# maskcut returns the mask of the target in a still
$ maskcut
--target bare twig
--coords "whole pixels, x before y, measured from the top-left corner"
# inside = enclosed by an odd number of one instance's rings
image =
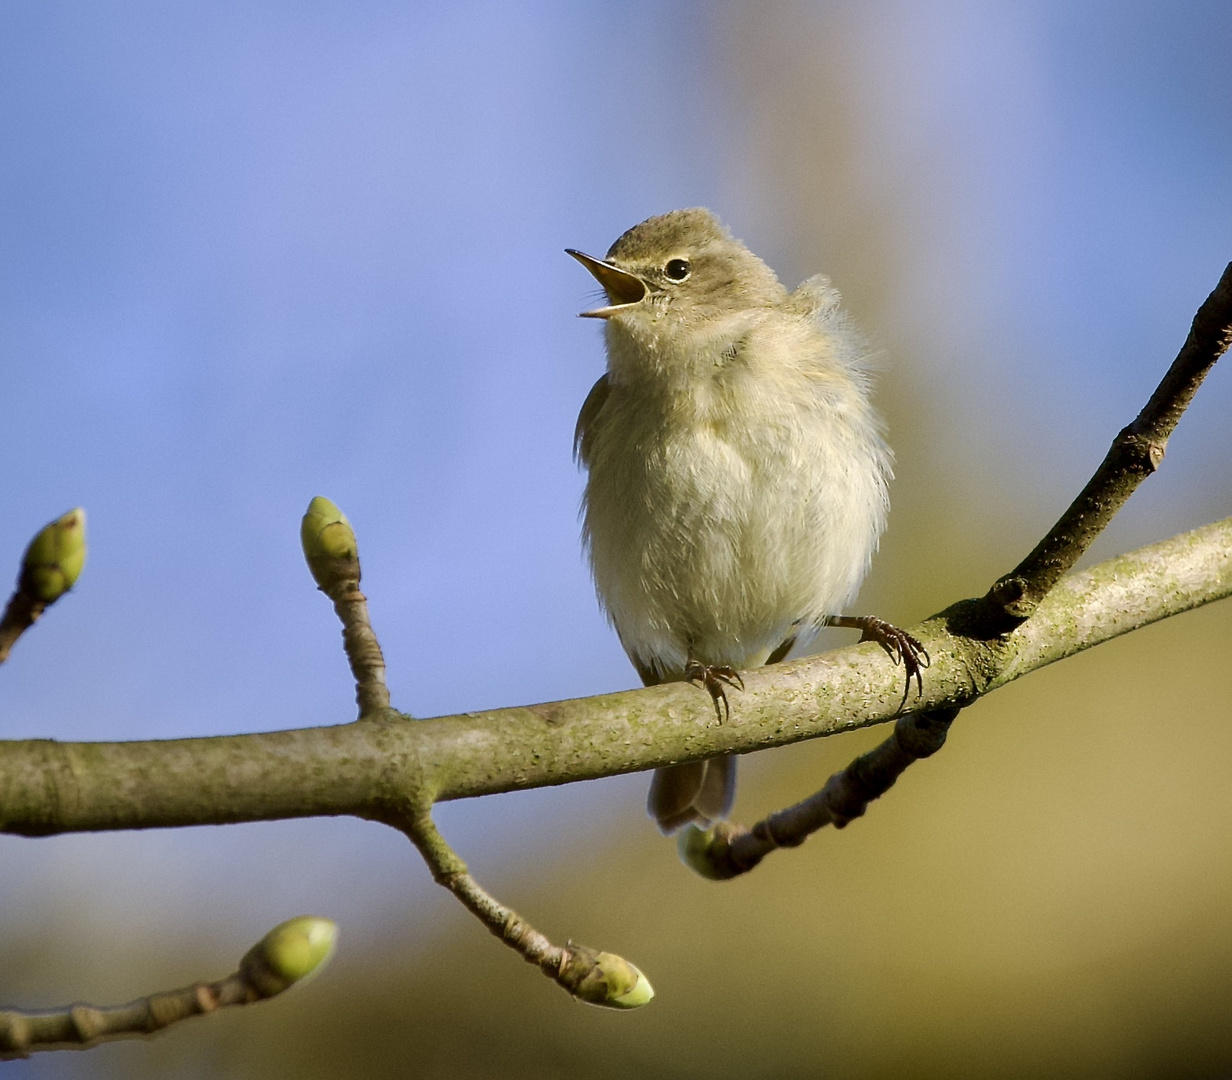
[[[0,663],[6,661],[12,647],[25,631],[31,627],[44,612],[46,605],[27,594],[19,587],[11,596],[0,619]]]
[[[1145,478],[1155,471],[1162,462],[1168,438],[1211,367],[1232,343],[1232,264],[1227,265],[1215,289],[1197,311],[1186,340],[1174,362],[1136,419],[1118,434],[1104,460],[1087,485],[1040,543],[1014,570],[994,583],[979,614],[990,624],[984,630],[1002,634],[1030,616],[1054,584],[1068,572]]]
[[[319,588],[333,601],[335,611],[343,626],[344,649],[356,683],[360,719],[387,714],[391,711],[383,653],[371,623],[366,598],[360,589],[361,571],[355,535],[349,521],[339,508],[329,500],[318,496],[313,499],[301,524],[301,539],[306,559]]]
[[[407,834],[428,864],[436,882],[449,890],[494,935],[577,999],[591,1004],[618,1009],[635,1008],[648,1002],[654,996],[650,983],[638,968],[615,954],[598,951],[570,942],[564,946],[557,946],[514,911],[501,903],[482,888],[470,874],[465,863],[451,848],[436,828],[428,809],[394,823]]]
[[[950,726],[960,710],[956,707],[900,717],[890,737],[831,777],[820,791],[799,803],[768,816],[750,828],[732,822],[719,822],[705,832],[692,825],[678,838],[683,861],[702,876],[716,880],[726,880],[752,870],[774,849],[799,846],[813,833],[830,824],[839,829],[864,814],[870,802],[884,794],[911,763],[934,754],[944,744]]]
[[[101,1007],[78,1004],[51,1011],[31,1012],[16,1010],[0,1011],[0,1060],[28,1057],[31,1052],[60,1049],[88,1049],[106,1041],[147,1036],[190,1017],[207,1014],[225,1006],[249,1004],[276,996],[318,969],[328,960],[336,940],[336,926],[331,920],[303,915],[275,927],[243,957],[237,971],[216,982],[200,982],[176,990],[156,993],[119,1006]]]
[[[482,889],[431,821],[431,799],[392,801],[381,819],[407,834],[427,863],[436,881],[447,889],[495,935],[580,1000],[613,1008],[633,1008],[646,1003],[654,995],[649,983],[637,968],[617,956],[574,945],[556,946],[513,911]],[[390,710],[383,657],[368,615],[366,601],[359,589],[360,566],[355,535],[343,511],[324,497],[315,497],[302,521],[301,536],[307,562],[320,588],[329,595],[344,626],[344,644],[357,682],[361,721],[399,716]]]

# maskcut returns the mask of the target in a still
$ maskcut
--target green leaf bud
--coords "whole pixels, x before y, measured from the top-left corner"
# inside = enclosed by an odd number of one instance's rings
[[[646,1004],[653,998],[654,992],[650,982],[637,967],[616,954],[596,951],[583,946],[569,945],[569,963],[558,979],[574,996],[588,1003],[603,1007],[619,1009],[632,1009]]]
[[[318,496],[312,499],[301,523],[301,544],[310,570],[319,587],[327,593],[342,582],[350,580],[359,581],[357,541],[354,532],[345,514],[331,500]]]
[[[19,588],[33,600],[46,604],[54,603],[75,584],[83,567],[86,555],[85,528],[85,510],[78,507],[45,526],[33,539],[27,548],[23,558]]]
[[[678,854],[682,862],[700,876],[709,880],[724,880],[731,876],[720,868],[713,859],[715,833],[713,829],[703,830],[693,824],[689,824],[677,833],[677,844]]]
[[[321,969],[333,953],[337,938],[337,924],[330,919],[314,916],[300,916],[282,923],[268,932],[240,961],[240,974],[265,997],[274,996]]]

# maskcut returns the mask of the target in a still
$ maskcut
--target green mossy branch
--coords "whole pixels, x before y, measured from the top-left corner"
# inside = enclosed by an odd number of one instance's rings
[[[407,806],[609,776],[689,760],[783,745],[895,720],[901,698],[901,671],[872,643],[749,672],[738,708],[727,723],[716,724],[708,697],[690,685],[677,683],[594,697],[414,721],[376,718],[335,726],[211,738],[128,742],[0,741],[0,831],[22,835],[228,823],[327,815],[352,815],[402,826]],[[1027,621],[1005,637],[988,639],[979,633],[977,600],[963,601],[912,629],[935,657],[922,697],[912,706],[924,710],[964,705],[1040,667],[1158,620],[1232,594],[1232,517],[1116,558],[1062,579]]]

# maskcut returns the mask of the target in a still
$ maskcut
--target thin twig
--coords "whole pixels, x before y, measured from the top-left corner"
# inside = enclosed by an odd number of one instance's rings
[[[371,622],[366,598],[359,587],[362,575],[355,532],[345,514],[330,500],[317,495],[311,502],[301,524],[301,542],[309,569],[320,590],[330,598],[343,627],[344,648],[356,685],[360,720],[391,714],[384,656]]]
[[[48,1012],[0,1012],[0,1060],[27,1057],[32,1051],[62,1049],[88,1049],[106,1041],[147,1036],[190,1017],[207,1014],[225,1006],[247,1004],[261,999],[238,972],[216,982],[195,984],[176,990],[153,994],[121,1006],[99,1007],[79,1004]]]
[[[1014,570],[997,581],[987,595],[980,616],[989,623],[985,632],[1004,633],[1029,616],[1056,582],[1068,572],[1145,478],[1157,469],[1162,462],[1168,438],[1210,369],[1232,344],[1232,264],[1227,265],[1218,284],[1196,313],[1183,347],[1138,417],[1118,434],[1103,462],[1079,495],[1040,543]]]
[[[0,1010],[0,1061],[28,1057],[31,1052],[62,1049],[88,1049],[107,1041],[148,1036],[190,1017],[208,1014],[226,1006],[249,1004],[276,996],[321,967],[332,953],[337,927],[328,919],[303,915],[275,927],[243,957],[237,971],[216,982],[200,982],[175,990],[155,993],[120,1006],[101,1007],[79,1004],[47,1011]]]
[[[376,817],[406,834],[422,855],[437,882],[446,888],[496,936],[578,999],[613,1008],[632,1008],[647,1002],[654,993],[642,973],[618,956],[572,945],[560,948],[480,887],[463,862],[442,837],[431,818],[431,797],[388,799]],[[345,515],[333,502],[319,496],[313,499],[301,525],[301,539],[308,566],[320,589],[330,597],[343,624],[346,652],[357,681],[360,720],[372,723],[354,726],[372,731],[381,719],[403,726],[389,705],[383,656],[369,617],[366,600],[358,588],[361,574],[356,535]]]
[[[386,682],[386,671],[383,653],[371,622],[366,598],[360,589],[358,575],[354,581],[348,581],[329,594],[343,627],[344,649],[355,680],[359,717],[365,718],[384,713],[390,710],[390,696]]]
[[[637,1007],[649,1001],[654,994],[649,982],[635,966],[615,954],[597,951],[571,942],[564,946],[557,946],[513,910],[500,902],[477,883],[462,860],[447,843],[436,828],[428,810],[412,815],[401,827],[413,842],[428,865],[436,882],[449,890],[491,933],[554,981],[576,999],[600,1006],[624,1009]]]
[[[46,605],[30,596],[19,588],[11,596],[0,619],[0,664],[6,661],[12,647],[25,631],[31,627],[41,617]]]
[[[953,707],[900,717],[890,737],[830,777],[822,789],[805,800],[768,816],[749,828],[730,822],[720,822],[704,833],[697,828],[681,837],[681,850],[686,862],[703,876],[722,881],[750,871],[775,849],[798,846],[815,832],[831,823],[838,830],[865,813],[870,802],[884,795],[911,763],[932,755],[944,745],[950,726],[961,709]]]

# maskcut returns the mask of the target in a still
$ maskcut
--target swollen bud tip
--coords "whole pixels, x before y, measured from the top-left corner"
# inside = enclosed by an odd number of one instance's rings
[[[713,860],[713,846],[715,839],[714,829],[703,830],[690,823],[677,834],[677,842],[678,854],[682,862],[701,877],[711,880],[723,880],[731,876],[720,869]]]
[[[341,580],[358,579],[358,562],[357,541],[353,530],[345,514],[329,499],[318,496],[312,499],[301,523],[301,544],[311,572],[319,587],[326,591]]]
[[[244,978],[267,997],[283,992],[292,985],[319,971],[331,957],[337,941],[337,924],[330,919],[314,916],[300,916],[282,923],[268,932],[240,961],[240,971]]]
[[[649,981],[637,967],[616,954],[594,951],[583,946],[571,945],[570,960],[560,980],[573,995],[581,1000],[598,1006],[617,1009],[632,1009],[647,1004],[655,994]]]
[[[78,507],[45,526],[33,539],[27,548],[23,558],[20,580],[20,589],[33,599],[45,604],[52,604],[75,584],[83,567],[86,555],[85,528],[85,510]]]
[[[344,558],[357,556],[357,540],[348,519],[338,506],[325,497],[317,496],[312,499],[301,523],[301,540],[305,554],[308,558],[319,557]]]
[[[634,965],[617,957],[611,957],[615,960],[620,960],[632,978],[632,982],[624,992],[617,994],[604,1003],[610,1007],[620,1009],[634,1009],[646,1004],[654,997],[654,991],[649,981],[641,971]],[[600,958],[609,957],[612,955],[600,953]]]

